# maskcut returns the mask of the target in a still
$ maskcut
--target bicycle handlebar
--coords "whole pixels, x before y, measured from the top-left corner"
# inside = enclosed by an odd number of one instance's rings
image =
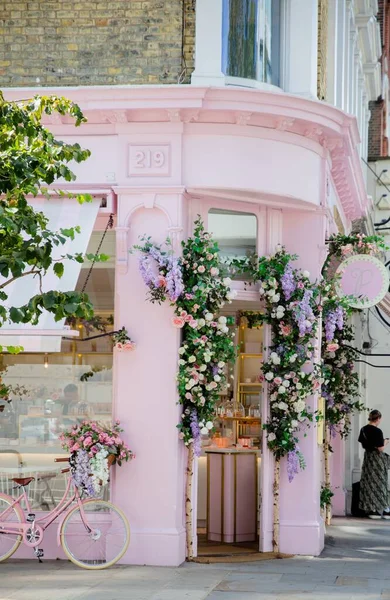
[[[64,462],[69,462],[69,458],[67,457],[63,457],[59,458],[55,458],[54,461],[55,463]]]

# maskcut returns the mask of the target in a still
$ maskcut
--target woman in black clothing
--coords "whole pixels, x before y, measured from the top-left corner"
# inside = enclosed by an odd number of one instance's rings
[[[384,452],[385,448],[389,442],[388,438],[384,439],[382,430],[379,427],[382,416],[379,410],[372,410],[369,416],[369,423],[361,429],[358,441],[361,443],[365,451],[360,484],[360,495],[359,508],[367,513],[369,518],[376,519],[385,518],[390,520],[390,510],[388,506],[388,469],[390,469],[390,456]]]

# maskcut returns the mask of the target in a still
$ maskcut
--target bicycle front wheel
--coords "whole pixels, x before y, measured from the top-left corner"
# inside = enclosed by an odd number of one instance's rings
[[[22,540],[22,534],[15,530],[14,532],[8,533],[4,531],[6,528],[8,523],[22,523],[24,520],[23,514],[18,505],[11,506],[13,502],[13,498],[4,494],[0,493],[0,562],[5,561],[13,555],[19,547]]]
[[[74,564],[85,569],[94,570],[105,569],[115,564],[125,553],[130,543],[130,528],[124,513],[108,501],[90,499],[83,502],[70,511],[62,523],[60,534],[61,544],[66,555]]]

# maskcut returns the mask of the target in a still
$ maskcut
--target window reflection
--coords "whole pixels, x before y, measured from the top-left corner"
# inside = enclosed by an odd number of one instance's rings
[[[229,76],[251,79],[272,84],[279,85],[280,8],[281,0],[224,0],[223,11],[223,44],[222,71]]]
[[[212,233],[213,237],[218,243],[220,250],[220,256],[229,258],[249,256],[256,252],[257,244],[257,219],[254,214],[218,209],[210,209],[208,217],[208,230]]]
[[[64,490],[64,477],[58,473],[64,465],[55,466],[53,459],[64,453],[58,440],[59,433],[73,425],[86,419],[95,419],[101,421],[112,421],[112,382],[113,344],[110,336],[88,341],[80,341],[113,330],[114,300],[114,257],[106,263],[97,264],[89,275],[89,264],[81,270],[76,289],[82,290],[87,279],[86,290],[94,306],[95,316],[90,322],[71,320],[68,324],[70,328],[80,330],[80,339],[62,339],[61,353],[23,353],[16,356],[0,354],[0,374],[6,384],[12,386],[11,403],[0,402],[0,492],[13,493],[12,477],[33,475],[37,480],[29,486],[34,508],[46,510],[53,507],[53,502],[59,500]],[[110,231],[100,251],[111,256],[115,245],[115,234]],[[92,235],[88,252],[95,252],[102,233],[98,232]]]

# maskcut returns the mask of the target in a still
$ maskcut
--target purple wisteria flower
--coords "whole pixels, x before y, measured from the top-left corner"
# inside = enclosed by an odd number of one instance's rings
[[[306,290],[302,299],[294,308],[294,313],[295,319],[298,325],[299,331],[300,336],[302,337],[306,334],[311,332],[313,326],[314,314],[310,304],[313,294],[312,290]]]
[[[342,330],[344,325],[344,313],[343,308],[339,306],[334,310],[330,311],[326,314],[325,321],[325,332],[326,340],[329,342],[333,340],[336,329]]]
[[[194,409],[191,414],[190,421],[190,425],[192,436],[194,441],[193,443],[195,456],[199,457],[201,453],[201,437],[197,413]]]
[[[95,494],[92,477],[90,475],[90,461],[88,453],[86,450],[78,450],[75,454],[74,459],[71,461],[72,465],[72,477],[75,484],[78,488],[85,490],[88,496],[93,497]]]
[[[291,483],[296,475],[298,474],[300,465],[299,452],[299,451],[296,447],[295,449],[287,453],[287,470],[289,482]]]
[[[292,267],[290,263],[288,263],[285,269],[284,273],[281,278],[281,282],[282,288],[286,301],[290,300],[290,299],[296,288],[296,284],[294,276]]]
[[[181,296],[184,291],[184,286],[182,276],[182,271],[180,267],[178,259],[172,257],[168,257],[167,263],[166,286],[169,298],[172,302],[176,302],[179,297]]]

